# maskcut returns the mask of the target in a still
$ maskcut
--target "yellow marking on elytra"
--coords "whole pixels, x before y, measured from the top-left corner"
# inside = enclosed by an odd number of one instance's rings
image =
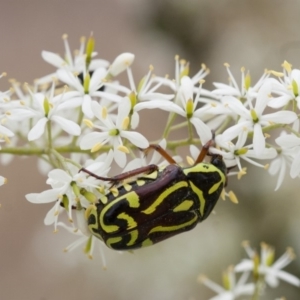
[[[99,227],[99,223],[96,207],[93,205],[89,206],[90,209],[89,210],[88,216],[85,217],[89,218],[92,214],[94,217],[95,223],[91,224],[93,223],[88,224],[88,227],[90,231],[92,234],[93,235],[97,237],[101,240],[103,240],[102,236],[98,233]]]
[[[215,192],[219,187],[222,183],[224,185],[226,181],[226,177],[222,171],[215,166],[211,164],[207,163],[200,163],[202,164],[198,164],[190,168],[187,168],[183,170],[185,174],[186,175],[187,175],[192,172],[212,173],[215,172],[219,173],[219,174],[221,178],[218,182],[213,185],[208,192],[208,194],[211,194]],[[202,195],[203,197],[203,192]]]
[[[142,247],[145,247],[153,245],[153,243],[150,238],[147,239],[142,242]]]
[[[120,197],[109,203],[101,210],[99,219],[101,227],[105,232],[110,233],[115,232],[119,230],[119,226],[115,225],[105,225],[104,220],[105,216],[110,209],[118,203],[122,201],[127,201],[129,207],[138,208],[140,204],[138,195],[133,191],[132,191]]]
[[[134,228],[137,227],[137,224],[135,220],[130,216],[124,212],[123,212],[116,217],[119,219],[125,219],[123,220],[127,221],[127,229],[129,230]]]
[[[150,214],[154,212],[156,209],[167,197],[178,189],[183,188],[181,187],[186,187],[188,186],[187,182],[183,181],[180,181],[164,191],[160,195],[147,209],[142,211],[142,212],[146,214]]]
[[[204,213],[204,211],[206,201],[203,195],[202,189],[201,191],[197,186],[194,185],[192,181],[189,181],[190,184],[193,191],[197,196],[200,202],[200,204],[199,202],[200,206],[199,210],[202,217]]]
[[[198,218],[196,214],[195,217],[189,221],[186,222],[179,225],[169,226],[159,226],[155,227],[151,230],[150,230],[149,234],[153,233],[153,232],[170,231],[175,231],[190,225],[196,222]]]
[[[220,181],[216,183],[209,189],[208,194],[211,194],[218,190],[218,189],[222,183],[223,185],[225,181],[221,180]]]
[[[129,246],[133,245],[136,241],[138,237],[138,230],[134,230],[130,232],[129,233],[131,237],[130,240],[126,245]]]
[[[193,201],[191,200],[185,200],[173,209],[173,212],[186,211],[188,211],[193,205]]]
[[[113,238],[108,238],[105,243],[106,243],[106,245],[110,248],[114,248],[110,245],[115,244],[121,241],[122,239],[122,237],[111,237]]]

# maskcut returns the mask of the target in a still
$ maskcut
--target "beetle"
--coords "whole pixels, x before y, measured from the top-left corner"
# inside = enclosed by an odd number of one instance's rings
[[[102,240],[109,247],[116,250],[130,250],[152,245],[178,234],[192,229],[209,216],[227,183],[227,169],[221,155],[209,153],[209,148],[215,142],[211,140],[202,147],[200,153],[193,166],[181,168],[170,155],[158,145],[151,145],[145,150],[146,154],[151,148],[157,151],[170,163],[166,167],[160,168],[154,164],[139,168],[110,178],[98,176],[86,169],[81,170],[98,179],[111,182],[115,188],[102,197],[99,202],[89,208],[87,212],[87,220],[89,229],[92,234]],[[202,162],[207,155],[210,156],[210,163]],[[133,179],[125,183],[125,179]]]

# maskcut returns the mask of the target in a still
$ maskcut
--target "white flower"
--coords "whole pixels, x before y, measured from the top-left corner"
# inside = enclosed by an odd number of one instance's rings
[[[123,53],[119,55],[118,55],[113,62],[109,68],[109,74],[114,77],[118,75],[132,65],[133,61],[134,61],[135,55],[131,53]]]
[[[251,77],[249,71],[245,76],[245,67],[241,68],[241,86],[239,86],[230,70],[230,67],[228,63],[224,63],[226,68],[229,76],[229,84],[219,83],[215,82],[213,83],[216,89],[212,91],[212,94],[219,96],[232,96],[237,98],[241,100],[243,99],[247,100],[248,97],[252,97],[252,98],[256,96],[258,91],[268,77],[269,77],[270,73],[266,71],[264,73],[258,81],[252,88],[251,83]]]
[[[128,88],[119,84],[116,82],[105,82],[105,88],[109,87],[111,89],[125,94],[125,101],[124,97],[116,94],[115,95],[111,94],[111,91],[106,91],[102,92],[102,97],[109,99],[116,102],[126,101],[130,101],[131,107],[131,126],[134,130],[138,126],[139,118],[138,111],[153,106],[151,102],[143,106],[143,101],[157,101],[154,106],[162,101],[166,101],[170,100],[174,98],[174,94],[165,94],[156,92],[162,84],[162,82],[155,83],[154,78],[156,78],[152,76],[153,67],[150,66],[148,74],[144,76],[138,85],[138,87],[135,85],[132,72],[130,67],[126,68],[129,81],[130,87]]]
[[[276,95],[277,97],[272,98],[268,104],[271,107],[275,108],[279,108],[283,107],[288,104],[292,100],[296,100],[298,108],[300,108],[300,97],[299,93],[300,89],[300,70],[296,69],[292,69],[292,65],[285,61],[282,65],[283,69],[283,73],[275,72],[271,72],[278,78],[277,80],[273,79],[269,79],[272,86],[272,93]]]
[[[6,138],[14,136],[14,134],[11,130],[0,124],[0,137],[4,137],[5,140]],[[0,116],[0,122],[2,118],[2,120],[6,117],[4,116]],[[7,140],[8,142],[8,139]]]
[[[74,250],[79,247],[83,246],[83,251],[87,254],[88,258],[92,259],[95,249],[95,247],[99,247],[103,268],[106,269],[106,261],[105,256],[102,249],[103,242],[96,237],[92,235],[88,228],[87,220],[84,215],[84,210],[76,210],[76,225],[72,224],[74,226],[68,226],[62,222],[58,222],[58,227],[61,227],[67,230],[68,232],[78,236],[78,239],[69,245],[63,250],[66,252],[70,252]]]
[[[272,161],[268,170],[271,175],[275,175],[278,174],[277,185],[276,183],[275,191],[278,190],[282,183],[285,176],[286,171],[290,168],[293,162],[293,168],[290,169],[290,177],[294,178],[299,175],[300,171],[299,159],[300,159],[299,155],[300,145],[300,139],[292,134],[288,135],[286,132],[282,132],[280,137],[276,138],[275,142],[281,147],[278,151],[278,157]]]
[[[109,143],[113,145],[114,151],[114,158],[120,167],[124,167],[126,163],[126,154],[124,153],[129,153],[128,148],[123,145],[122,138],[127,139],[134,145],[140,148],[147,148],[149,144],[146,138],[138,132],[132,131],[127,130],[129,123],[129,119],[128,115],[130,110],[130,106],[128,102],[124,102],[119,105],[117,118],[115,123],[107,113],[107,109],[96,102],[94,100],[92,103],[92,108],[94,112],[96,118],[100,121],[100,125],[94,124],[90,121],[86,120],[86,124],[90,126],[101,130],[103,132],[92,132],[87,134],[81,139],[80,144],[81,149],[85,150],[89,149],[93,152],[97,151],[105,144]]]
[[[265,282],[271,287],[277,287],[279,283],[279,280],[283,280],[293,285],[300,287],[300,279],[295,276],[284,271],[282,269],[288,265],[295,257],[295,255],[292,249],[288,248],[286,252],[276,261],[274,261],[275,256],[275,252],[274,248],[264,243],[261,243],[261,252],[259,257],[257,252],[251,248],[248,242],[244,242],[243,245],[250,259],[245,259],[235,267],[235,272],[245,272],[252,271],[254,274],[254,276],[257,280],[261,274],[264,278]]]
[[[223,274],[223,287],[212,281],[206,277],[202,275],[198,276],[198,281],[205,285],[219,295],[210,298],[210,300],[233,300],[243,295],[252,295],[255,289],[255,285],[252,283],[246,283],[249,276],[249,272],[244,272],[236,283],[236,276],[234,272],[234,269],[231,265]]]
[[[78,77],[74,75],[71,71],[65,69],[61,69],[57,70],[57,77],[63,82],[74,89],[76,91],[69,91],[64,94],[64,98],[68,103],[72,103],[73,107],[81,105],[83,113],[88,117],[91,118],[94,116],[93,111],[91,107],[92,97],[102,97],[102,92],[98,90],[103,86],[103,81],[107,73],[107,70],[103,68],[98,68],[93,72],[91,77],[89,73],[83,73],[83,84]]]
[[[248,134],[247,130],[243,130],[238,136],[237,140],[235,144],[231,141],[225,141],[222,135],[223,134],[216,136],[215,140],[217,146],[223,150],[220,150],[215,148],[211,148],[211,153],[217,153],[222,155],[226,163],[227,167],[238,166],[240,172],[244,172],[241,163],[241,159],[242,159],[258,167],[266,168],[266,165],[259,164],[251,158],[260,159],[271,159],[277,156],[277,151],[273,148],[265,148],[261,154],[257,155],[253,149],[253,144],[245,145],[247,140]]]
[[[55,202],[54,207],[50,210],[45,219],[45,224],[49,225],[55,223],[55,230],[56,230],[58,215],[63,209],[60,204],[66,199],[68,200],[68,207],[66,207],[68,212],[69,220],[72,220],[72,205],[76,205],[75,199],[78,195],[75,195],[73,190],[72,185],[73,178],[66,172],[60,169],[53,169],[48,174],[48,178],[47,183],[53,187],[47,190],[40,193],[32,193],[25,196],[28,201],[32,203],[48,203]]]
[[[189,76],[189,62],[183,59],[180,59],[178,55],[176,55],[175,58],[175,78],[161,77],[155,77],[154,80],[155,81],[159,82],[171,88],[174,92],[175,93],[177,93],[181,85],[181,79],[185,76]],[[200,69],[194,76],[190,77],[192,82],[194,86],[196,85],[208,75],[210,71],[206,66],[205,64],[202,64]],[[203,89],[202,90],[202,94],[206,96],[207,91]]]
[[[80,170],[72,165],[67,164],[70,173],[60,169],[53,169],[48,174],[47,184],[51,185],[52,188],[39,193],[26,194],[26,198],[29,202],[36,203],[48,203],[55,202],[54,206],[49,211],[44,221],[46,225],[50,225],[54,223],[55,231],[58,223],[58,216],[65,208],[68,213],[69,220],[72,220],[72,211],[77,205],[79,200],[81,207],[86,208],[91,204],[83,197],[92,197],[94,201],[98,194],[97,190],[99,186],[99,180],[92,176],[84,172],[77,172]],[[106,153],[100,156],[94,161],[89,160],[87,163],[86,168],[97,175],[102,176],[107,176],[108,170],[109,172],[113,154],[111,150],[108,154]],[[90,191],[89,195],[85,194],[81,195],[78,188],[84,188],[84,190]],[[61,205],[62,202],[63,208]]]
[[[63,94],[54,97],[54,84],[53,84],[49,98],[42,93],[32,94],[33,102],[33,107],[26,106],[23,108],[16,108],[11,111],[11,119],[21,121],[30,118],[35,118],[35,124],[30,130],[28,134],[28,140],[31,141],[35,140],[41,137],[44,133],[46,125],[49,121],[53,121],[63,130],[70,134],[76,136],[80,135],[81,131],[80,127],[74,122],[63,117],[60,114],[62,110],[68,109],[72,102],[62,102],[63,98]]]
[[[82,171],[74,175],[74,179],[79,187],[83,187],[86,190],[91,192],[98,198],[100,198],[106,190],[105,188],[112,186],[106,181],[102,181],[90,175],[83,171]],[[111,166],[114,156],[113,150],[109,150],[109,153],[104,153],[98,156],[95,160],[89,159],[85,160],[84,168],[97,176],[106,177],[111,168]],[[81,203],[82,206],[86,207],[85,203]],[[100,189],[102,194],[98,193]]]
[[[207,110],[209,112],[210,109],[213,109],[212,106],[197,109],[197,105],[199,101],[201,88],[199,88],[195,98],[193,93],[194,91],[194,86],[192,81],[189,77],[185,76],[181,80],[181,85],[179,91],[179,98],[181,102],[181,105],[178,105],[173,102],[168,101],[164,101],[154,100],[155,101],[141,103],[139,108],[150,108],[148,109],[158,108],[167,111],[174,112],[180,115],[185,118],[194,125],[197,132],[201,140],[202,144],[204,144],[210,140],[212,136],[211,130],[199,117],[200,114],[202,114],[203,110]]]
[[[0,186],[1,186],[7,183],[7,178],[6,178],[2,176],[0,176]]]
[[[12,88],[4,92],[0,91],[0,108],[5,109],[10,109],[13,105],[12,103],[16,102],[15,101],[11,101],[11,95],[12,95],[14,90]],[[7,75],[6,74],[4,71],[1,75],[0,73],[0,78],[1,78]]]
[[[58,69],[65,69],[79,74],[84,72],[86,67],[86,56],[84,52],[85,50],[85,39],[83,36],[80,40],[80,49],[75,52],[75,57],[73,58],[67,38],[69,38],[65,33],[62,38],[64,43],[65,51],[63,58],[59,55],[55,53],[47,51],[42,51],[42,57],[44,60]],[[89,71],[93,71],[98,68],[108,68],[109,62],[105,60],[101,59],[93,59],[89,65]],[[53,80],[53,77],[56,77],[56,73],[53,73],[36,80],[36,84],[42,84],[50,82]],[[92,53],[92,57],[95,57],[97,53]]]
[[[224,140],[230,141],[237,137],[243,130],[253,131],[253,147],[255,152],[257,156],[261,155],[264,151],[265,147],[265,138],[263,134],[263,128],[276,123],[289,124],[293,122],[297,119],[297,115],[293,112],[289,111],[280,111],[264,115],[263,113],[267,105],[269,100],[269,96],[271,92],[271,86],[268,82],[262,85],[259,91],[256,99],[255,106],[248,109],[243,105],[241,101],[233,97],[224,97],[224,101],[227,102],[228,107],[240,117],[240,118],[237,124],[230,127],[223,132],[223,136]],[[251,105],[251,101],[247,103]]]
[[[279,166],[279,162],[282,169],[280,171],[280,183],[282,182],[284,174],[286,167],[286,165],[291,165],[290,174],[292,178],[299,176],[300,172],[300,138],[296,136],[293,134],[283,134],[275,140],[277,144],[281,147],[281,160],[277,162],[273,168],[275,168],[276,169],[271,171],[277,174]]]

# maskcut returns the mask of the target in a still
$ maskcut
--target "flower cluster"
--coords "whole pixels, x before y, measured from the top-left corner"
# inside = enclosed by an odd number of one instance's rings
[[[53,225],[55,229],[62,227],[80,238],[65,250],[75,249],[78,245],[85,244],[85,252],[91,257],[96,244],[101,244],[100,240],[89,232],[85,217],[86,213],[109,192],[113,193],[114,188],[107,178],[112,177],[110,170],[113,163],[125,172],[148,164],[139,149],[145,149],[151,144],[159,144],[167,150],[173,150],[175,156],[179,147],[190,146],[191,154],[187,161],[193,164],[199,154],[199,148],[214,139],[209,149],[209,154],[218,154],[222,156],[228,169],[237,168],[228,175],[246,175],[245,162],[249,163],[264,170],[269,166],[269,172],[273,175],[279,174],[276,189],[282,184],[285,173],[289,171],[291,178],[300,177],[300,141],[299,122],[297,113],[300,108],[299,88],[300,84],[300,70],[294,69],[287,61],[282,64],[282,72],[270,71],[266,70],[256,84],[252,85],[250,74],[241,68],[240,86],[230,71],[229,65],[225,64],[229,77],[229,84],[214,83],[214,89],[210,91],[204,88],[204,78],[209,74],[209,70],[204,64],[195,75],[190,75],[188,62],[175,57],[175,73],[171,76],[162,76],[154,75],[154,69],[151,65],[145,75],[138,81],[133,74],[132,67],[135,57],[133,53],[122,53],[112,62],[97,58],[93,35],[87,40],[81,38],[79,50],[73,55],[70,49],[66,35],[63,35],[65,52],[62,57],[54,53],[46,51],[41,52],[43,59],[55,67],[55,72],[38,79],[31,85],[26,83],[22,88],[18,82],[12,81],[12,88],[5,92],[0,92],[0,122],[1,161],[7,163],[11,158],[5,154],[24,155],[36,155],[39,159],[39,167],[42,173],[48,174],[47,184],[51,187],[47,190],[26,195],[27,200],[33,203],[54,203],[45,219],[45,225]],[[140,114],[141,110],[164,110],[167,114],[165,128],[159,133],[159,140],[149,141],[147,135],[139,130]],[[184,129],[187,131],[185,139],[171,139],[175,131]],[[162,166],[168,164],[155,152],[151,162]],[[272,143],[271,134],[276,129],[285,129]],[[129,82],[127,86],[117,79],[122,72],[127,77]],[[223,194],[237,202],[232,190]],[[177,155],[173,160],[179,163],[184,159]],[[63,221],[62,215],[67,215],[69,223]],[[0,185],[7,181],[0,175]],[[83,167],[88,172],[79,172]],[[156,121],[155,112],[151,120]],[[268,164],[260,162],[268,160]]]
[[[223,287],[217,284],[202,274],[198,277],[198,281],[205,285],[218,294],[210,300],[232,300],[237,299],[241,296],[251,296],[251,299],[260,299],[258,298],[264,294],[266,285],[272,288],[278,287],[280,279],[295,286],[300,287],[300,279],[291,274],[282,270],[296,257],[293,251],[290,247],[286,251],[278,260],[274,261],[275,257],[275,252],[273,247],[262,242],[260,256],[255,250],[250,247],[249,242],[243,242],[243,246],[249,258],[243,260],[235,266],[230,266],[223,274]],[[240,276],[237,282],[236,278],[240,272]]]

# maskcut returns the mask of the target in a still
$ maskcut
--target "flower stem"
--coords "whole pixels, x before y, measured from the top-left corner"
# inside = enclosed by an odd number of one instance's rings
[[[263,276],[260,276],[256,282],[254,293],[252,296],[251,300],[259,300],[265,287],[265,283],[264,278]]]
[[[168,120],[167,124],[163,133],[163,138],[167,139],[170,129],[171,131],[171,126],[174,121],[176,117],[176,114],[173,112],[169,114]]]

